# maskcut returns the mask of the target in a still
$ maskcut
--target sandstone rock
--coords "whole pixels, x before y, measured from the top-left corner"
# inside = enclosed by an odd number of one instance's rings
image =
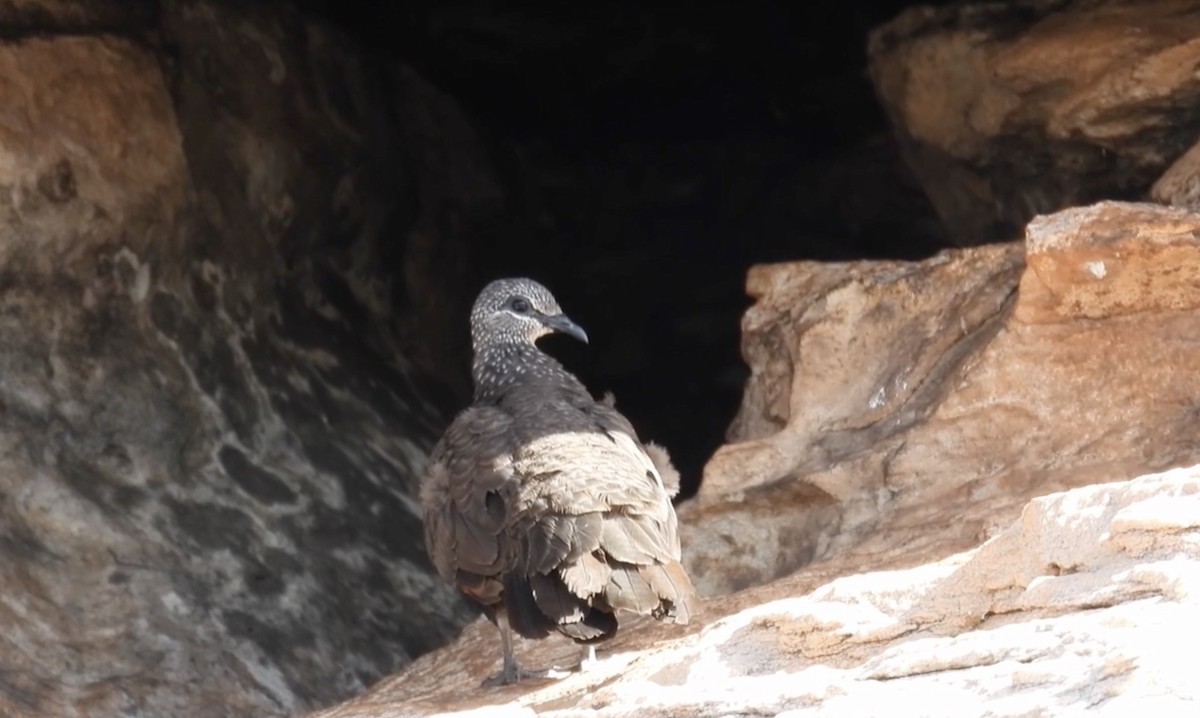
[[[1021,247],[1008,245],[945,254],[926,262],[797,263],[753,267],[748,280],[749,293],[758,300],[743,317],[744,356],[751,369],[740,410],[729,432],[730,441],[707,464],[698,500],[683,507],[681,523],[689,568],[696,575],[701,593],[724,593],[785,575],[829,551],[831,541],[887,505],[886,466],[896,448],[883,442],[925,422],[956,378],[962,362],[990,340],[1004,320],[1021,266]],[[880,477],[874,485],[840,476]],[[842,472],[821,483],[807,477]],[[843,525],[847,513],[858,516]]]
[[[1106,198],[1133,199],[1143,197],[1154,182],[1200,136],[1200,80],[1191,69],[1200,59],[1200,9],[1185,0],[1153,0],[1135,3],[1032,0],[1015,3],[989,2],[913,8],[873,32],[869,48],[871,76],[909,162],[955,240],[965,244],[1011,238],[1031,216]]]
[[[792,573],[796,568],[872,537],[889,513],[913,530],[904,540],[922,543],[921,526],[944,525],[969,542],[1012,518],[1026,499],[1048,491],[1171,466],[1200,458],[1194,438],[1200,426],[1200,371],[1194,344],[1200,337],[1199,305],[1200,215],[1148,205],[1105,203],[1035,219],[1029,226],[1024,270],[1016,244],[955,251],[921,263],[795,263],[756,267],[747,282],[758,302],[744,316],[744,352],[753,371],[730,440],[709,462],[697,501],[681,507],[686,562],[702,593],[719,594]]]
[[[1193,674],[1189,643],[1178,639],[1200,610],[1200,468],[1195,467],[1041,497],[1026,504],[1017,520],[980,548],[900,570],[894,566],[917,564],[902,543],[869,557],[856,550],[772,584],[709,602],[709,624],[681,639],[660,635],[612,646],[608,657],[590,671],[553,682],[531,682],[501,690],[478,688],[495,659],[479,659],[481,625],[471,626],[460,643],[419,660],[363,697],[317,714],[313,718],[383,718],[391,716],[645,716],[810,715],[967,716],[1002,715],[1055,716],[1082,713],[1121,717],[1147,710],[1163,715],[1189,715],[1200,696]],[[545,662],[562,658],[552,649],[532,648]],[[932,532],[951,530],[944,525],[927,527]]]
[[[51,273],[80,260],[84,248],[121,245],[136,253],[144,253],[150,246],[179,247],[171,227],[185,207],[187,169],[170,97],[160,77],[157,58],[127,41],[111,38],[55,37],[0,44],[0,94],[7,99],[0,108],[0,265],[7,271]]]
[[[265,716],[294,714],[350,695],[450,637],[473,613],[427,566],[413,494],[425,450],[446,418],[436,400],[439,384],[420,368],[446,359],[432,346],[424,359],[402,355],[411,330],[387,310],[421,288],[404,273],[430,266],[453,278],[457,241],[495,207],[496,191],[472,133],[455,106],[402,66],[380,66],[331,32],[290,10],[232,3],[164,3],[163,45],[176,53],[168,59],[137,41],[103,31],[103,17],[82,17],[96,35],[54,35],[77,3],[59,2],[39,35],[0,45],[0,346],[0,713],[6,716]],[[404,314],[421,323],[446,310],[435,290],[428,306]]]
[[[1154,201],[1164,204],[1188,209],[1194,211],[1200,210],[1200,143],[1193,146],[1175,161],[1151,187],[1150,198]]]

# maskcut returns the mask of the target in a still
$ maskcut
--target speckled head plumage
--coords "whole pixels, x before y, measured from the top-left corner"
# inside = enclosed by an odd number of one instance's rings
[[[471,328],[474,359],[472,366],[476,400],[491,401],[519,387],[543,387],[550,385],[584,391],[578,380],[535,346],[536,339],[553,332],[560,332],[587,342],[587,333],[564,314],[552,294],[538,282],[525,278],[512,278],[493,281],[482,290],[474,305],[471,316]]]
[[[560,332],[574,337],[586,343],[588,339],[584,330],[567,317],[552,294],[540,283],[528,278],[508,278],[493,281],[485,286],[475,301],[471,314],[472,345],[477,355],[489,347],[501,345],[532,345],[540,337],[553,332]]]

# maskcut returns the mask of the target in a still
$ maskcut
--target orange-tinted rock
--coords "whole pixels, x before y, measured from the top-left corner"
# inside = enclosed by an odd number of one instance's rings
[[[185,206],[187,167],[171,101],[154,55],[126,40],[109,37],[55,37],[0,44],[0,152],[0,266],[10,270],[53,271],[101,246],[119,243],[135,252],[178,242],[169,227]]]
[[[1150,197],[1153,201],[1194,211],[1200,210],[1200,144],[1192,146],[1169,167],[1150,189]]]
[[[913,525],[900,541],[918,541],[922,525],[947,525],[968,535],[983,535],[1027,499],[1047,491],[1162,468],[1200,457],[1194,436],[1200,425],[1199,318],[1197,314],[1200,216],[1149,205],[1106,203],[1038,218],[1029,225],[1024,271],[1017,244],[955,251],[922,263],[789,264],[755,268],[748,283],[757,302],[744,320],[744,351],[753,371],[727,446],[710,460],[698,500],[681,508],[686,560],[702,592],[721,593],[789,573],[803,564],[868,539],[890,520]]]
[[[686,560],[703,593],[723,593],[785,574],[829,552],[832,541],[876,515],[875,502],[888,503],[884,474],[897,446],[895,439],[926,419],[957,375],[960,365],[992,337],[1004,319],[1021,265],[1020,247],[1010,245],[947,253],[927,262],[797,263],[760,266],[751,270],[747,285],[756,302],[743,319],[743,352],[751,369],[741,409],[729,432],[731,443],[721,448],[707,465],[698,499],[680,509]]]
[[[912,8],[873,32],[869,49],[872,80],[896,131],[907,160],[954,238],[964,244],[1012,238],[1032,215],[1108,198],[1141,197],[1196,140],[1200,124],[1193,110],[1200,97],[1200,81],[1193,69],[1200,60],[1200,8],[1185,0],[1147,0],[1139,3],[1101,2],[976,3]],[[1177,175],[1160,194],[1178,194],[1186,179]]]
[[[1058,323],[1081,319],[1106,319],[1146,312],[1157,313],[1200,309],[1200,244],[1197,240],[1197,215],[1183,210],[1166,210],[1153,206],[1102,203],[1094,206],[1067,210],[1051,216],[1036,218],[1027,228],[1027,262],[1029,270],[1022,277],[1016,320],[1029,324]]]

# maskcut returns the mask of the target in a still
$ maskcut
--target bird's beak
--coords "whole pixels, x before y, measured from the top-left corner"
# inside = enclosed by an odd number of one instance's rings
[[[577,339],[584,343],[588,343],[588,337],[584,329],[570,319],[564,314],[559,314],[550,316],[541,316],[542,324],[553,331],[561,332]]]

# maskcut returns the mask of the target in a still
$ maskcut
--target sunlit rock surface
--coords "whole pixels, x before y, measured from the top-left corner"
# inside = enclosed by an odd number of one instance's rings
[[[922,263],[795,263],[757,267],[748,282],[757,303],[744,316],[744,352],[753,370],[730,440],[708,464],[699,498],[681,509],[686,562],[702,593],[717,594],[766,581],[863,541],[884,540],[916,545],[944,531],[981,538],[1013,519],[1026,500],[1047,492],[1200,460],[1200,364],[1200,281],[1200,215],[1150,205],[1104,203],[1037,218],[1029,224],[1025,246],[999,246],[953,251]]]
[[[480,637],[493,628],[477,623],[457,645],[421,659],[364,696],[312,718],[373,718],[446,715],[497,716],[870,716],[1101,715],[1190,715],[1200,695],[1185,634],[1195,629],[1200,613],[1200,470],[1189,468],[1044,496],[1025,504],[1016,521],[978,548],[924,563],[897,543],[868,557],[854,551],[765,586],[708,602],[707,625],[681,638],[655,628],[609,646],[608,658],[589,671],[554,682],[534,681],[503,689],[484,689],[477,683],[497,666],[494,642]],[[526,659],[550,664],[568,655],[561,647],[524,646]]]

